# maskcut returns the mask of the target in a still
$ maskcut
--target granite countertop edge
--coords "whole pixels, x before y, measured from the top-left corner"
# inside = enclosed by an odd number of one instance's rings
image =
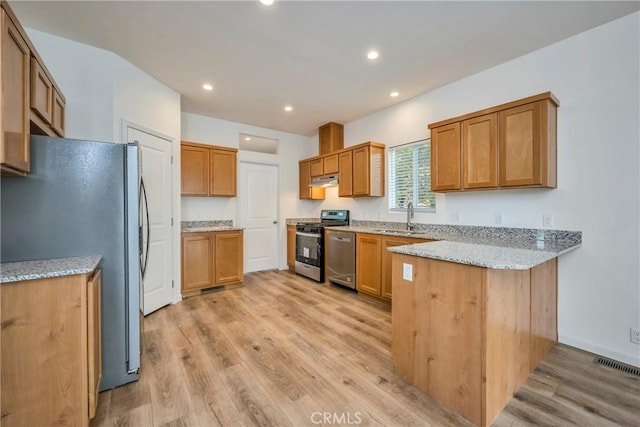
[[[97,268],[103,256],[94,255],[96,256],[88,256],[41,260],[1,263],[0,266],[0,283],[11,283],[21,281],[42,279],[67,276],[90,273]]]
[[[206,226],[202,227],[181,227],[181,233],[196,233],[205,232],[226,231],[237,231],[244,230],[244,228],[232,226]]]
[[[580,247],[582,243],[555,241],[549,242],[524,239],[494,239],[481,236],[472,238],[468,236],[462,237],[453,233],[429,232],[410,234],[402,230],[395,232],[382,232],[366,227],[356,226],[325,227],[326,230],[343,231],[374,234],[384,236],[434,240],[434,242],[429,242],[405,245],[388,248],[390,252],[463,264],[495,269],[505,269],[524,270],[534,267]]]

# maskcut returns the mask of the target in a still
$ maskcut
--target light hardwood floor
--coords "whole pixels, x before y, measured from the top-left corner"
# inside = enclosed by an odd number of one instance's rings
[[[288,272],[268,271],[245,275],[245,287],[193,297],[149,315],[144,319],[142,370],[140,381],[101,393],[97,415],[90,426],[304,426],[327,425],[396,426],[467,426],[468,422],[394,375],[390,355],[391,318],[389,306],[343,290],[312,282]],[[591,362],[593,355],[558,344],[546,357],[495,421],[497,426],[552,425],[640,425],[640,379]]]

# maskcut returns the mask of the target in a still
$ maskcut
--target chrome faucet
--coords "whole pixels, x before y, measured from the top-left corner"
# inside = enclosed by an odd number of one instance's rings
[[[410,231],[414,229],[414,225],[411,223],[411,219],[415,218],[414,217],[414,209],[413,204],[412,202],[408,202],[407,207],[407,214],[406,231]]]

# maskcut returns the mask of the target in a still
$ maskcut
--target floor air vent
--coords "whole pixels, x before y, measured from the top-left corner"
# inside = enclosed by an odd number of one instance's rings
[[[596,356],[594,359],[594,363],[603,365],[614,369],[619,370],[632,375],[640,377],[640,368],[639,368],[626,364],[610,359],[600,356]]]

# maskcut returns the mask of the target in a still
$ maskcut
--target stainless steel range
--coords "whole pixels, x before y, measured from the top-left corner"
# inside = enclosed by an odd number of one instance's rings
[[[296,227],[296,255],[295,272],[318,282],[324,282],[324,227],[331,226],[336,226],[349,225],[349,210],[321,210],[320,222],[304,223],[298,223]]]

